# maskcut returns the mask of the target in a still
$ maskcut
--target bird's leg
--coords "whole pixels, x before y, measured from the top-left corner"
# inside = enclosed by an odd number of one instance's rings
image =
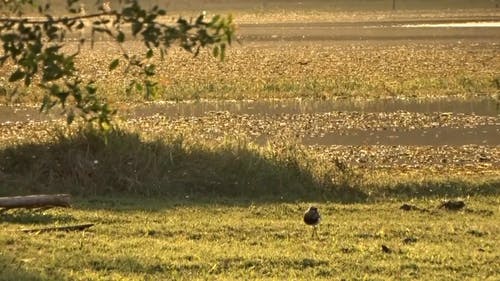
[[[316,225],[313,226],[312,238],[316,237],[315,236],[315,234],[317,238],[318,237]]]

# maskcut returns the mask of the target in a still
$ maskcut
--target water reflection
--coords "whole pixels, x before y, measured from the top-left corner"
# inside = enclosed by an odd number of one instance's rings
[[[448,112],[479,115],[484,116],[497,116],[500,112],[497,100],[487,98],[470,100],[462,99],[451,99],[446,99],[429,100],[407,99],[378,99],[358,101],[354,100],[331,100],[327,101],[319,100],[301,100],[295,99],[291,100],[261,101],[232,101],[210,102],[179,103],[171,104],[152,104],[144,106],[139,106],[130,111],[129,115],[142,117],[156,114],[160,114],[170,116],[201,116],[209,112],[218,111],[227,111],[231,113],[255,115],[260,114],[274,115],[283,114],[292,114],[321,113],[337,111],[376,112],[390,112],[403,111],[419,113]]]
[[[400,27],[411,28],[439,28],[443,27],[448,28],[471,28],[486,27],[491,28],[500,27],[500,22],[463,22],[461,23],[437,23],[415,24],[409,24],[399,25]],[[394,25],[393,27],[398,27],[398,25]]]
[[[236,101],[209,101],[166,103],[155,103],[135,106],[129,106],[127,110],[122,110],[121,114],[126,118],[144,117],[159,114],[171,117],[184,116],[201,116],[214,111],[225,111],[236,114],[264,115],[322,113],[336,111],[353,111],[365,113],[376,112],[390,112],[403,111],[419,113],[450,112],[454,113],[473,114],[483,116],[498,116],[500,112],[498,101],[490,98],[462,99],[458,98],[445,98],[430,100],[408,99],[383,99],[361,100],[344,99],[334,100],[302,100],[298,99],[282,100]],[[0,123],[12,122],[40,121],[60,118],[59,114],[46,115],[40,114],[37,108],[31,108],[0,106]]]
[[[403,132],[381,131],[348,130],[341,134],[335,133],[328,133],[319,137],[307,137],[302,140],[304,144],[309,145],[416,145],[420,146],[463,145],[500,145],[500,127],[489,125],[487,126],[479,126],[475,128],[436,128],[422,129]]]

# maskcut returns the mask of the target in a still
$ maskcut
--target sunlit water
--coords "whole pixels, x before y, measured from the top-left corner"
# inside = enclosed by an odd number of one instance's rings
[[[468,100],[457,98],[445,98],[441,99],[430,100],[408,99],[391,99],[353,100],[302,100],[298,99],[282,100],[232,101],[210,102],[179,103],[167,104],[153,104],[144,106],[140,106],[132,110],[132,114],[138,116],[147,116],[157,114],[161,114],[171,116],[200,116],[213,111],[226,111],[237,114],[247,114],[251,115],[262,114],[272,115],[283,114],[299,114],[322,113],[336,111],[352,111],[369,113],[374,112],[390,112],[403,111],[419,113],[449,112],[467,114],[472,114],[486,116],[498,116],[500,112],[498,101],[489,98]]]
[[[476,98],[471,100],[458,98],[444,98],[431,100],[407,99],[384,99],[358,100],[341,99],[337,100],[302,100],[298,99],[280,100],[232,101],[208,101],[155,103],[137,106],[128,106],[128,112],[120,112],[128,118],[151,116],[157,114],[173,117],[180,116],[202,116],[210,112],[219,111],[225,111],[235,114],[245,114],[254,115],[263,114],[267,115],[324,113],[335,111],[352,111],[368,113],[375,112],[392,112],[401,111],[421,113],[447,112],[488,116],[498,116],[500,112],[500,105],[497,100],[489,98]],[[60,117],[56,115],[48,116],[42,114],[35,108],[12,107],[0,106],[0,123],[11,122],[39,121]]]
[[[339,100],[333,101],[309,100],[301,100],[297,99],[274,101],[270,100],[252,101],[189,102],[173,103],[158,103],[133,107],[127,112],[121,112],[124,118],[144,117],[158,114],[171,117],[184,116],[202,116],[211,112],[223,111],[235,114],[264,115],[299,114],[322,113],[335,111],[358,112],[394,112],[398,111],[424,113],[444,112],[490,116],[499,116],[500,111],[498,101],[486,98],[469,100],[461,99],[443,99],[429,100],[407,99],[376,99],[368,101]],[[351,129],[336,133],[329,133],[315,137],[304,137],[302,140],[304,144],[337,145],[463,145],[471,144],[484,145],[500,145],[500,127],[496,124],[471,128],[441,128],[419,129],[408,131],[371,131]],[[61,117],[56,115],[49,116],[41,115],[33,108],[17,108],[0,106],[0,123],[35,121],[59,118]],[[255,140],[259,143],[266,143],[266,136],[260,136]]]
[[[396,132],[388,130],[384,131],[377,131],[349,130],[342,133],[328,133],[322,136],[314,137],[306,137],[302,140],[304,144],[319,145],[405,145],[412,146],[416,145],[435,146],[450,145],[454,146],[467,145],[500,145],[500,127],[493,125],[483,125],[475,128],[447,128],[449,127],[419,129],[408,131],[398,131]]]
[[[438,23],[416,24],[410,24],[398,25],[394,25],[394,27],[418,28],[485,28],[483,27],[490,28],[496,28],[500,27],[500,22],[468,22],[464,23]]]

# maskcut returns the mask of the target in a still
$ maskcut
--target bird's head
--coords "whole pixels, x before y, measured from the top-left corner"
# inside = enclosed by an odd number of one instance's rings
[[[317,207],[313,206],[310,206],[309,209],[309,211],[317,211]]]

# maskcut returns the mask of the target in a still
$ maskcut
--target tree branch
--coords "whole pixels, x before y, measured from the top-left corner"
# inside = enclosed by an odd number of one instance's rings
[[[111,16],[116,15],[119,13],[115,11],[111,11],[109,12],[103,12],[86,15],[75,16],[73,17],[59,17],[51,19],[49,17],[45,17],[48,19],[42,20],[31,20],[27,17],[23,18],[0,18],[0,23],[16,23],[35,24],[56,23],[62,23],[68,21],[74,21],[92,18],[97,18],[103,16]]]
[[[93,224],[83,224],[79,225],[66,226],[54,227],[50,227],[34,229],[21,229],[20,231],[27,233],[32,233],[34,232],[39,233],[55,231],[82,231],[95,225]]]
[[[70,201],[71,199],[69,194],[56,194],[54,195],[34,195],[26,196],[4,197],[0,197],[0,207],[6,208],[1,211],[3,212],[9,209],[20,208],[29,208],[52,207],[70,207]]]

